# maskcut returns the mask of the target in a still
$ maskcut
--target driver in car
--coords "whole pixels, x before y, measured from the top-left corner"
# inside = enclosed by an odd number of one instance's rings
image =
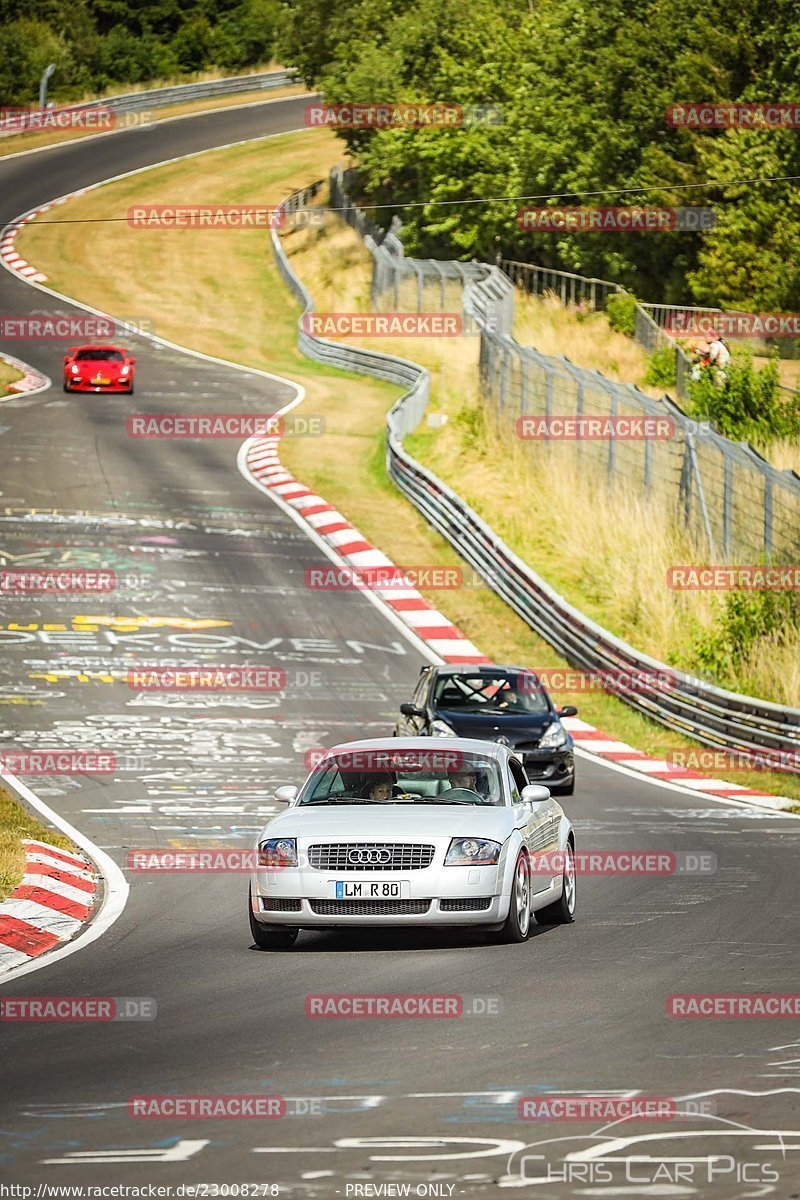
[[[389,775],[376,777],[364,785],[361,793],[363,797],[374,803],[384,803],[391,802],[393,795],[393,778]]]
[[[477,791],[477,775],[475,771],[461,771],[449,773],[448,778],[451,789],[465,789]]]

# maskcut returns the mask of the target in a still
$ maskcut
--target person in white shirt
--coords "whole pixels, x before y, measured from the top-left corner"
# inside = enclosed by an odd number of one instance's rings
[[[706,337],[706,341],[708,349],[708,362],[710,367],[714,369],[716,382],[720,384],[725,383],[727,368],[731,360],[731,355],[724,340],[718,331],[712,329]]]

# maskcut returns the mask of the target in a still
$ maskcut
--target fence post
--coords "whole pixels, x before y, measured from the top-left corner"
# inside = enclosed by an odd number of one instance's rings
[[[764,546],[766,558],[771,559],[773,548],[773,481],[770,476],[765,475],[764,480]]]
[[[725,453],[724,461],[723,508],[723,553],[726,560],[730,560],[732,552],[731,542],[734,465],[732,457]]]

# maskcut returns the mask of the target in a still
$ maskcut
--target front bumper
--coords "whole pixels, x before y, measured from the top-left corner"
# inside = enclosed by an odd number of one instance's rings
[[[124,394],[130,392],[133,386],[133,376],[117,381],[113,381],[108,384],[99,385],[80,380],[76,382],[74,377],[66,376],[64,382],[66,388],[71,392],[86,393],[113,393]]]
[[[420,926],[473,926],[502,924],[508,913],[510,894],[502,894],[502,869],[495,865],[484,867],[434,867],[408,872],[360,872],[346,878],[362,884],[368,898],[371,884],[405,883],[408,895],[401,899],[337,900],[330,895],[331,872],[308,869],[286,868],[279,871],[260,871],[252,877],[251,906],[255,919],[266,925],[308,928]]]
[[[570,746],[551,750],[519,750],[515,752],[522,758],[526,773],[531,783],[555,787],[569,785],[574,778],[575,769],[573,748]]]

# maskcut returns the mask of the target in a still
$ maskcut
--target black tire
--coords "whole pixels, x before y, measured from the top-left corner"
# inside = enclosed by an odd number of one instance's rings
[[[576,903],[576,877],[574,855],[574,849],[571,843],[567,843],[564,866],[562,873],[562,895],[557,901],[535,912],[536,922],[543,925],[572,923],[575,919]]]
[[[288,949],[292,947],[298,937],[299,929],[290,927],[285,929],[269,928],[265,927],[255,919],[252,912],[250,896],[248,894],[248,915],[252,939],[259,950],[269,950]]]
[[[525,852],[521,850],[517,857],[514,870],[514,879],[508,916],[501,930],[491,935],[492,940],[506,944],[524,942],[528,939],[532,923],[530,877],[530,866]]]
[[[66,394],[67,393],[71,392],[71,388],[70,388],[65,380],[63,384],[63,390]]]

